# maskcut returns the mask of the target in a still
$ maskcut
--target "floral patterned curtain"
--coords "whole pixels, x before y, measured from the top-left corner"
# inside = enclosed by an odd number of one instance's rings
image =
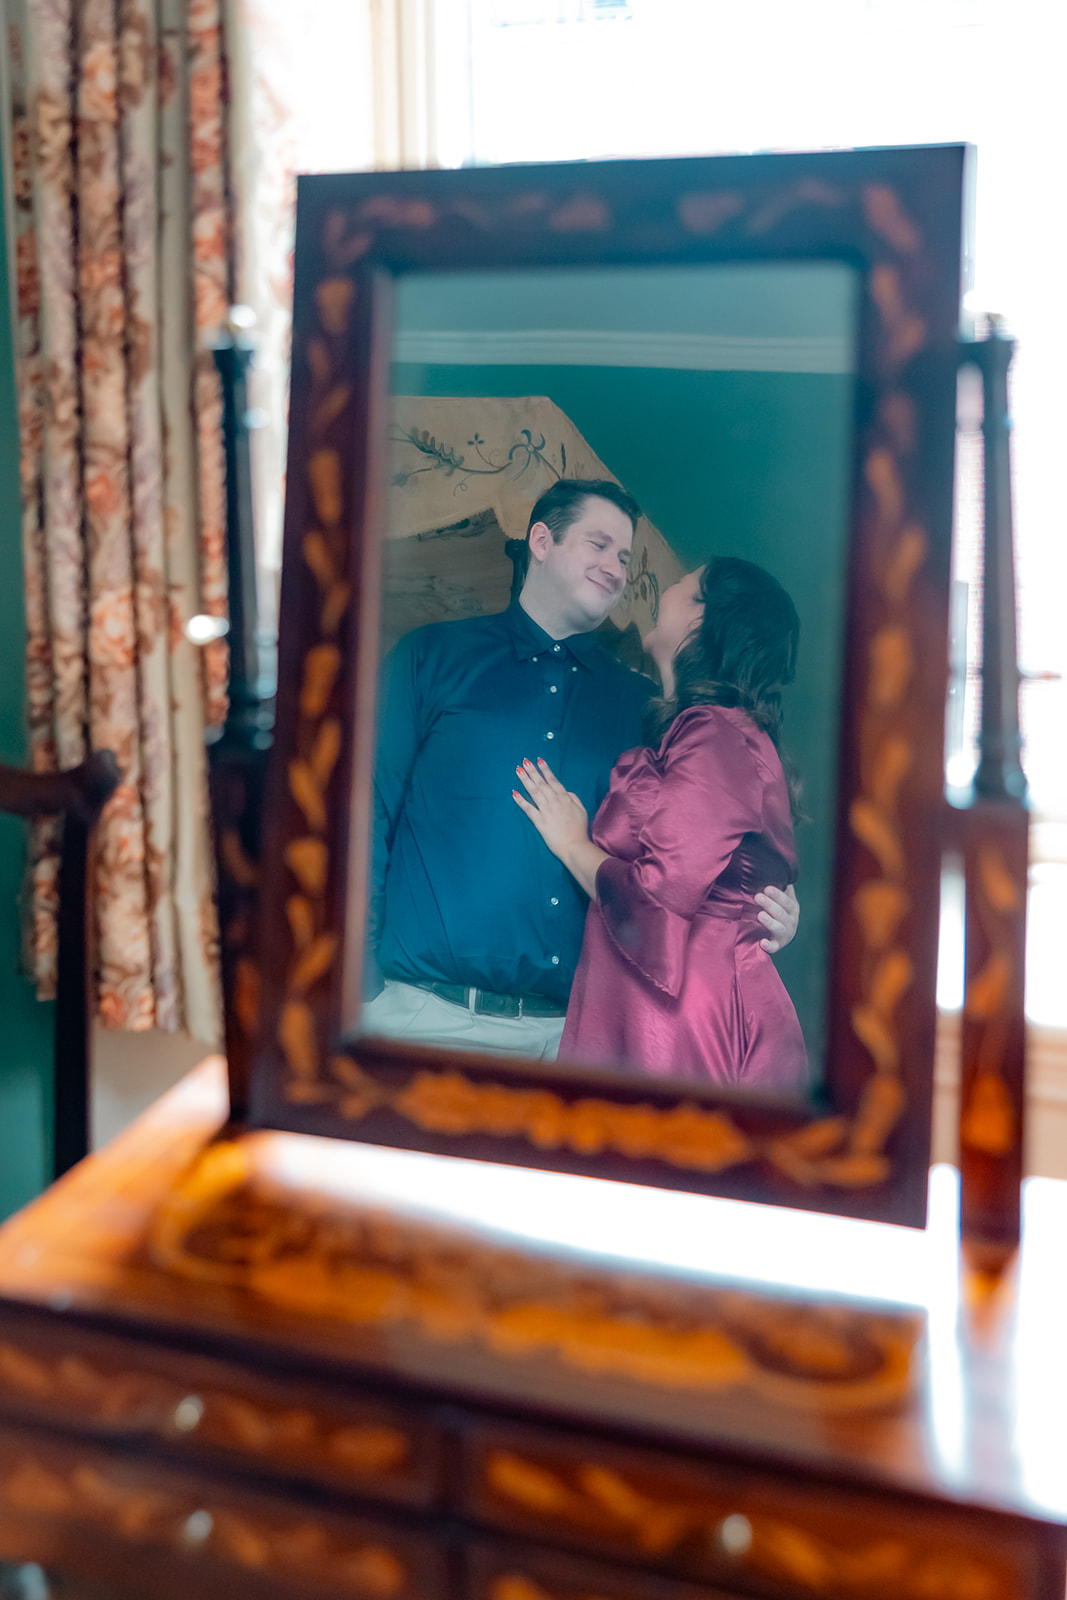
[[[99,826],[95,895],[100,1018],[111,1028],[181,1030],[210,1041],[219,1032],[212,866],[207,824],[204,729],[225,716],[225,646],[194,650],[182,630],[193,613],[225,613],[224,492],[220,394],[204,333],[225,320],[232,289],[226,142],[226,62],[219,0],[5,0],[11,123],[9,181],[13,198],[18,291],[17,337],[31,750],[37,769],[76,764],[89,749],[112,748],[125,775]],[[32,962],[42,994],[54,985],[56,860],[52,837],[40,835],[33,858]]]

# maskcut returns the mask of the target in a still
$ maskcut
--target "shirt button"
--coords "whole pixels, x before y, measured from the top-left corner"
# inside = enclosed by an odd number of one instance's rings
[[[532,658],[533,662],[537,662],[539,660],[539,656],[535,654]]]
[[[559,902],[558,897],[550,897],[549,904],[554,907],[558,906]]]
[[[571,668],[571,672],[575,672],[578,670],[576,666],[572,664]]]
[[[548,740],[553,740],[555,736],[554,732],[550,731],[546,733],[545,738]]]
[[[551,964],[558,967],[560,959],[558,956],[554,955],[551,958]]]
[[[553,647],[553,653],[559,653],[561,648],[559,644],[555,644]]]
[[[558,692],[556,685],[550,685],[549,692],[554,693]]]

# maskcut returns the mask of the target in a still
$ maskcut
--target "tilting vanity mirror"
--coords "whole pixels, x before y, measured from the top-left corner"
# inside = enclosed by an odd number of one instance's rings
[[[947,148],[317,178],[301,180],[277,730],[267,810],[261,1000],[249,1106],[258,1124],[921,1224],[929,1153],[955,393],[965,151]],[[787,885],[801,905],[795,938]]]

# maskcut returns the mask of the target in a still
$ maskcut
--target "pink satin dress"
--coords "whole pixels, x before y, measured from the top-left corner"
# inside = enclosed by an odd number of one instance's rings
[[[560,1061],[625,1067],[641,1074],[763,1090],[795,1090],[808,1084],[807,1053],[796,1012],[770,955],[759,947],[765,934],[751,896],[771,883],[783,888],[796,877],[797,863],[787,787],[778,754],[770,738],[741,710],[701,705],[678,716],[658,749],[638,748],[621,756],[591,830],[593,839],[609,855],[599,868],[559,1053]]]

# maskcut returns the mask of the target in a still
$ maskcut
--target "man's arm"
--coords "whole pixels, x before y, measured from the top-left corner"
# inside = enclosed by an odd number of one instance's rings
[[[385,884],[390,853],[409,789],[410,780],[421,742],[418,632],[403,637],[382,665],[379,683],[374,790],[371,873],[367,921],[367,953],[365,963],[365,998],[371,998],[381,989],[382,980],[377,958],[383,925]]]

